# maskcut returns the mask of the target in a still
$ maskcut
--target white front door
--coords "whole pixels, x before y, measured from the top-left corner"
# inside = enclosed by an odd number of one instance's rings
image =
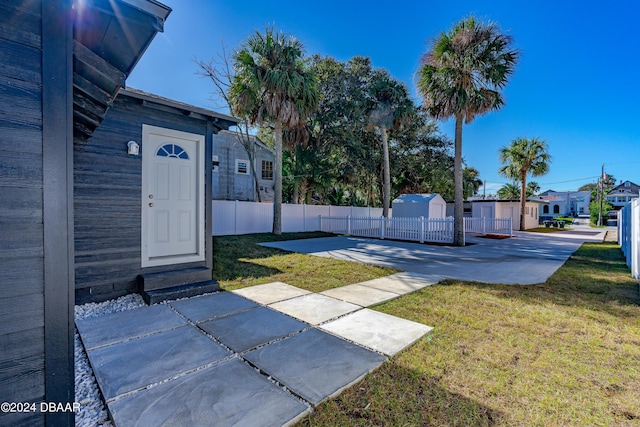
[[[143,125],[142,157],[142,267],[199,261],[204,260],[204,136],[147,125]]]

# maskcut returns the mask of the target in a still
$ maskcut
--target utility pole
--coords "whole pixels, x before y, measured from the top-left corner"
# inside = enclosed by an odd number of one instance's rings
[[[601,226],[603,225],[603,219],[602,212],[603,208],[604,188],[604,164],[602,164],[602,167],[600,181],[600,199],[599,216],[598,225]]]

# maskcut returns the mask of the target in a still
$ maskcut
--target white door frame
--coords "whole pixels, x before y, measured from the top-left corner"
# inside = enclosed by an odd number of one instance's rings
[[[204,135],[190,133],[143,124],[142,129],[142,181],[141,204],[141,261],[142,267],[147,267],[205,261],[205,185],[205,140]],[[197,241],[195,254],[155,257],[151,257],[149,253],[149,211],[153,202],[148,196],[148,191],[151,177],[150,170],[155,154],[155,146],[150,142],[153,135],[159,135],[175,139],[181,139],[196,143],[196,165],[197,169],[196,176],[196,237]]]

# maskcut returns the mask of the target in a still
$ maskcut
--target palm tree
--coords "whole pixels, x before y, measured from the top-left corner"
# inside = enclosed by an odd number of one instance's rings
[[[527,191],[527,175],[538,176],[542,176],[548,172],[551,157],[547,150],[547,145],[546,141],[536,138],[529,139],[525,138],[517,138],[512,141],[510,146],[500,148],[500,160],[503,165],[499,170],[499,173],[506,177],[520,181],[520,231],[525,231],[525,224],[524,222]]]
[[[389,143],[389,132],[399,129],[410,120],[415,109],[413,102],[409,98],[407,90],[404,85],[393,79],[385,72],[381,72],[375,78],[370,89],[370,94],[372,98],[373,107],[369,117],[369,121],[372,126],[378,129],[381,135],[383,150],[383,216],[388,218],[390,203],[390,193],[391,189]]]
[[[479,190],[483,183],[482,179],[479,178],[480,174],[476,168],[472,167],[465,167],[463,170],[463,192],[464,198],[477,195]]]
[[[513,182],[514,183],[508,183],[502,186],[497,192],[498,197],[503,200],[520,199],[520,188],[517,183]]]
[[[282,217],[281,213],[282,195],[282,144],[284,130],[294,131],[303,129],[307,118],[317,106],[319,96],[315,75],[308,70],[303,57],[303,45],[296,39],[276,31],[271,27],[267,27],[264,35],[256,31],[241,49],[234,54],[235,75],[229,90],[229,98],[233,113],[248,118],[251,125],[274,124],[275,154],[274,177],[274,212],[273,233],[279,235],[282,231]]]
[[[462,155],[462,124],[472,122],[476,116],[498,109],[505,104],[500,90],[504,88],[516,65],[520,53],[511,47],[512,37],[502,34],[495,24],[478,22],[473,16],[458,23],[449,31],[432,40],[429,51],[421,57],[421,65],[417,73],[417,84],[424,101],[423,108],[436,119],[455,118],[454,180],[455,184],[454,233],[454,245],[464,245]]]
[[[539,184],[535,181],[531,181],[527,183],[527,196],[537,196],[541,189]]]

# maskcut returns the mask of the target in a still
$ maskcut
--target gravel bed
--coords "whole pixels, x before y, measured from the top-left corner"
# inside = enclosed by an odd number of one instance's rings
[[[113,427],[94,375],[78,333],[76,329],[75,334],[75,402],[80,403],[80,411],[75,414],[75,420],[76,426],[89,427],[100,426]],[[91,303],[75,306],[75,319],[85,319],[111,313],[134,309],[146,305],[140,295],[132,294],[120,298],[99,303]]]

